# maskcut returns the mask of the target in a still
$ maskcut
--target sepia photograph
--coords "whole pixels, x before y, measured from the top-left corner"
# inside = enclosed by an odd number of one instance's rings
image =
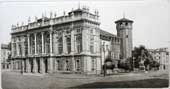
[[[0,0],[0,14],[1,12],[0,20],[0,72],[1,76],[0,81],[1,89],[70,89],[83,89],[88,88],[101,89],[132,88],[161,88],[168,89],[170,84],[169,79],[170,61],[170,0],[50,0],[52,1],[44,0],[31,1],[9,0]]]

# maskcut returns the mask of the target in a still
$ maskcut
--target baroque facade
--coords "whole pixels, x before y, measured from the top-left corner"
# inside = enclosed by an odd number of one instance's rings
[[[16,26],[12,26],[11,40],[12,54],[12,61],[11,59],[12,70],[21,70],[27,73],[50,73],[64,71],[71,72],[75,72],[85,74],[96,74],[101,73],[103,63],[110,51],[112,57],[113,63],[116,63],[115,60],[119,60],[122,54],[122,58],[128,58],[132,54],[128,54],[129,56],[124,56],[127,52],[131,52],[129,46],[132,47],[132,40],[131,36],[132,25],[133,21],[124,18],[115,22],[117,24],[118,36],[112,34],[100,29],[99,14],[97,10],[95,13],[91,13],[88,8],[78,8],[78,9],[70,11],[66,16],[65,12],[63,16],[57,17],[51,13],[49,18],[45,16],[39,19],[36,16],[35,21],[31,22],[29,18],[27,25]],[[130,35],[128,38],[127,35]]]

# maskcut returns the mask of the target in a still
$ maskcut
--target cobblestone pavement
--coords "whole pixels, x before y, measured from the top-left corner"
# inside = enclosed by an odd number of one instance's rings
[[[167,79],[169,78],[167,73],[165,72],[158,72],[140,73],[122,73],[108,76],[104,77],[100,75],[101,76],[90,75],[72,74],[64,74],[60,73],[48,74],[35,74],[27,73],[22,74],[18,72],[4,71],[2,71],[2,85],[3,89],[58,89],[65,88],[74,87],[82,85],[87,84],[98,82],[110,82],[123,81],[127,81],[147,79],[159,78],[163,79]]]

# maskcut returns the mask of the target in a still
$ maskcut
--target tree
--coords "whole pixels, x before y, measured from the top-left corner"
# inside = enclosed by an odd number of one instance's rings
[[[127,58],[129,59],[124,59],[119,61],[118,64],[118,68],[119,68],[123,69],[127,71],[128,69],[128,71],[132,70],[131,61],[132,58]]]
[[[132,56],[134,63],[134,67],[137,68],[138,68],[142,65],[146,66],[145,67],[145,70],[148,70],[148,66],[153,62],[153,58],[145,47],[146,46],[142,46],[142,45],[138,47],[135,47],[133,51],[132,52]],[[143,61],[145,62],[141,64],[140,64],[142,60]]]

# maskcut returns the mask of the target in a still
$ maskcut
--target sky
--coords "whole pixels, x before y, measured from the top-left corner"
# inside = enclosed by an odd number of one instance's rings
[[[15,26],[18,22],[21,26],[21,23],[27,24],[28,19],[29,15],[31,17],[31,21],[34,21],[35,16],[39,17],[38,18],[42,17],[42,13],[49,17],[50,13],[51,12],[56,13],[58,17],[59,16],[62,16],[64,11],[67,13],[73,9],[77,9],[80,5],[80,7],[85,6],[89,7],[91,13],[92,11],[92,14],[96,8],[99,12],[101,25],[100,24],[100,28],[111,33],[116,34],[117,34],[116,28],[115,21],[122,18],[123,16],[134,21],[133,26],[133,46],[136,46],[143,45],[147,48],[152,48],[169,47],[170,45],[170,1],[168,0],[119,0],[121,1],[115,0],[110,0],[106,1],[98,0],[93,1],[87,0],[83,1],[75,0],[68,1],[70,0],[63,1],[59,0],[61,1],[48,1],[38,2],[34,1],[24,2],[14,2],[16,1],[10,2],[0,2],[0,43],[6,43],[10,42],[11,36],[10,37],[12,23]]]

